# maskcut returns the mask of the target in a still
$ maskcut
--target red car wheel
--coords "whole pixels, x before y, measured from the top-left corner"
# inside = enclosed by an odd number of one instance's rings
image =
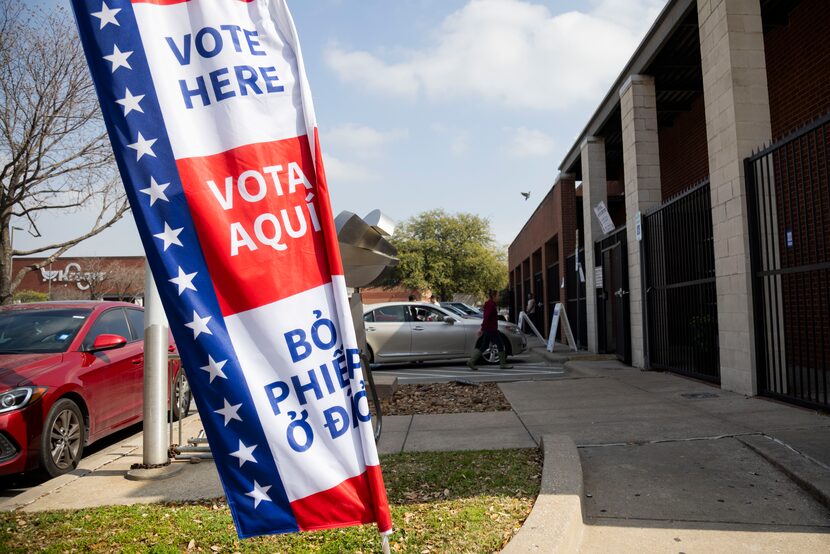
[[[62,398],[55,403],[50,410],[43,431],[41,439],[41,467],[49,476],[54,477],[67,473],[77,467],[82,455],[85,437],[85,430],[82,413],[75,402],[66,398]]]

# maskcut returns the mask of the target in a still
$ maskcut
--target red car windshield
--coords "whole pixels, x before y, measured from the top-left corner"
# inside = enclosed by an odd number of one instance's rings
[[[52,309],[16,310],[0,311],[0,354],[45,353],[65,352],[80,329],[89,317],[91,309],[69,308],[67,309]]]

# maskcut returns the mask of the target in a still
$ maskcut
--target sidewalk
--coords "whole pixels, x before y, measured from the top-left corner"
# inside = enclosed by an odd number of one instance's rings
[[[667,373],[642,372],[611,361],[571,361],[566,364],[574,378],[533,384],[513,383],[501,386],[510,402],[535,439],[548,434],[570,435],[578,447],[584,479],[584,528],[580,552],[619,552],[830,552],[830,416],[758,398],[747,398],[706,384]]]
[[[567,361],[571,377],[548,381],[503,383],[501,387],[513,408],[513,412],[385,417],[379,449],[383,453],[421,451],[535,447],[543,435],[567,435],[577,444],[584,483],[582,552],[628,552],[698,552],[703,551],[830,552],[830,416],[758,398],[748,398],[669,373],[642,372],[609,360]],[[38,510],[218,497],[222,493],[213,463],[189,464],[177,475],[166,481],[128,481],[123,477],[130,465],[141,460],[140,433],[88,458],[75,473],[43,484],[0,504],[0,509]],[[184,437],[194,436],[201,428],[198,415],[187,418]],[[538,532],[550,532],[551,527],[542,526]]]

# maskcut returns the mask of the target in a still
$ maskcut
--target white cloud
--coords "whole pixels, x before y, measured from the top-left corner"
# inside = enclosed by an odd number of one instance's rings
[[[469,134],[464,130],[448,126],[441,123],[435,123],[431,125],[432,132],[445,136],[450,152],[455,156],[461,156],[468,153],[470,150]]]
[[[356,183],[356,184],[379,181],[380,177],[378,173],[367,167],[362,164],[343,160],[331,154],[324,153],[323,157],[326,173],[327,180],[329,184],[348,183]]]
[[[510,156],[518,158],[543,157],[550,155],[554,152],[556,146],[554,139],[542,131],[531,129],[524,127],[520,127],[515,129],[505,129],[510,136],[507,151]]]
[[[340,153],[347,153],[351,156],[363,158],[378,158],[385,146],[406,137],[408,132],[398,129],[387,131],[380,131],[370,127],[351,124],[346,124],[334,128],[326,132],[321,138],[325,145]]]
[[[330,46],[325,53],[326,62],[342,80],[360,85],[375,93],[407,98],[422,96],[434,100],[478,98],[491,103],[517,108],[548,110],[564,109],[602,94],[624,66],[647,27],[654,19],[666,0],[600,0],[591,4],[593,8],[586,12],[574,11],[553,15],[547,7],[524,0],[471,0],[467,5],[446,17],[434,34],[433,44],[396,60],[387,60],[366,51],[348,51],[336,45]]]

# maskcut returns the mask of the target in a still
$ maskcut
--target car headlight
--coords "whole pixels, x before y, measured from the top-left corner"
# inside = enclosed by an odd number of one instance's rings
[[[47,387],[22,387],[13,389],[0,394],[0,413],[4,413],[23,408],[41,398],[47,390]]]

